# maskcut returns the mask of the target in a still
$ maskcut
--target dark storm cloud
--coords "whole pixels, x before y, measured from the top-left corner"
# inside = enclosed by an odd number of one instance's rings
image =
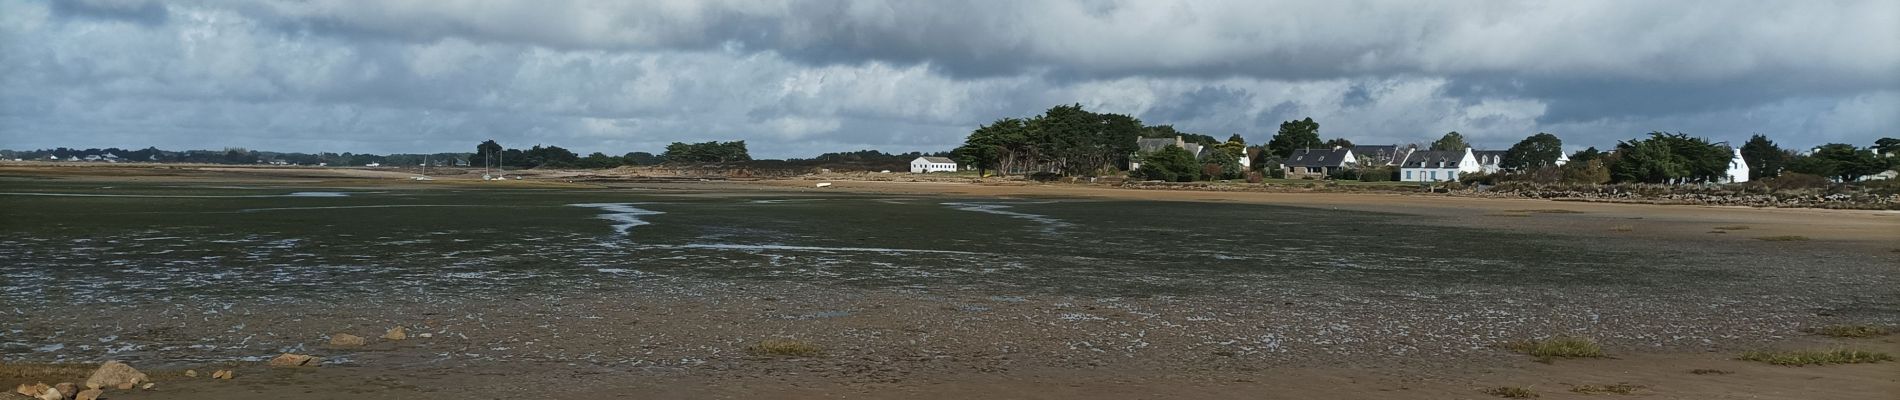
[[[1611,143],[1635,130],[1683,130],[1710,135],[1779,134],[1788,142],[1864,141],[1899,130],[1893,110],[1900,104],[1900,2],[1873,1],[1648,2],[1146,1],[1088,0],[945,2],[700,0],[623,2],[594,1],[112,0],[0,0],[0,138],[10,146],[117,145],[243,140],[291,145],[362,146],[361,151],[433,150],[432,142],[494,137],[518,143],[551,143],[616,153],[675,140],[749,140],[763,156],[798,156],[830,146],[937,151],[954,145],[967,130],[1000,117],[1032,115],[1052,105],[1075,103],[1192,131],[1266,139],[1282,120],[1314,117],[1327,135],[1367,142],[1421,142],[1455,129],[1481,142],[1507,144],[1536,131],[1553,131],[1575,145]]]
[[[150,26],[162,25],[168,21],[169,13],[163,4],[151,1],[78,0],[52,0],[49,7],[55,15],[66,18],[94,18],[125,21]]]

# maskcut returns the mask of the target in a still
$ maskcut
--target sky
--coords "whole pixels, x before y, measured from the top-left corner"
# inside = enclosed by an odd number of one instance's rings
[[[1479,148],[1504,148],[1536,132],[1556,133],[1570,150],[1607,146],[1654,131],[1681,132],[1736,144],[1759,132],[1792,149],[1837,142],[1867,146],[1877,138],[1900,136],[1900,1],[1357,1],[975,0],[971,1],[575,0],[0,0],[0,148],[102,147],[183,149],[237,147],[274,151],[371,153],[467,151],[486,138],[514,148],[546,143],[585,153],[656,152],[672,141],[746,140],[755,158],[782,158],[867,149],[895,152],[949,150],[974,128],[1000,118],[1033,116],[1054,105],[1073,104],[1222,138],[1239,133],[1251,143],[1265,142],[1285,119],[1314,118],[1324,138],[1343,137],[1360,144],[1428,143],[1448,131],[1459,131]]]

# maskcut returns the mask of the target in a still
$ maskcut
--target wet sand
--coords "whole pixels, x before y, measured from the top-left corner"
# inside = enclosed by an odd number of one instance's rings
[[[161,385],[155,391],[109,392],[121,399],[524,398],[977,398],[1081,399],[1192,398],[1482,399],[1482,387],[1526,386],[1551,399],[1617,397],[1570,393],[1572,385],[1641,384],[1636,397],[1679,399],[1867,399],[1900,394],[1900,363],[1785,368],[1733,359],[1743,349],[1855,348],[1900,353],[1900,337],[1837,339],[1800,334],[1800,325],[1823,321],[1848,323],[1891,320],[1893,310],[1873,310],[1847,317],[1825,315],[1799,320],[1748,320],[1748,315],[1722,316],[1688,325],[1771,332],[1758,341],[1710,345],[1610,346],[1608,359],[1560,360],[1547,365],[1484,343],[1434,340],[1443,350],[1381,355],[1350,351],[1360,344],[1298,348],[1276,356],[1252,356],[1187,340],[1195,334],[1272,323],[1308,306],[1353,301],[1294,293],[1285,298],[1213,296],[1152,299],[1069,297],[998,298],[983,290],[920,293],[813,285],[680,280],[599,291],[597,295],[501,296],[470,293],[452,301],[384,299],[358,304],[331,302],[250,304],[251,314],[204,316],[202,326],[175,326],[165,320],[198,307],[190,304],[103,310],[81,304],[54,310],[61,318],[9,314],[33,324],[80,329],[88,325],[151,326],[154,339],[187,343],[222,334],[231,322],[251,324],[254,331],[297,333],[277,340],[306,343],[311,353],[346,355],[346,363],[299,369],[269,368],[254,362],[180,362],[150,367]],[[911,196],[948,195],[1007,198],[1090,198],[1264,204],[1401,214],[1394,223],[1486,228],[1503,232],[1653,242],[1654,247],[1732,247],[1741,254],[1779,254],[1791,259],[1839,253],[1856,260],[1891,263],[1850,272],[1889,282],[1900,267],[1900,214],[1875,211],[1761,209],[1587,203],[1371,194],[1182,192],[1062,185],[983,185],[936,183],[838,182],[828,189],[811,188],[811,180],[621,185],[711,195],[766,192],[795,196],[840,192]],[[187,175],[191,182],[296,182],[321,185],[426,187],[446,183],[373,180],[360,176],[280,178],[264,172],[217,170],[218,176]],[[433,336],[352,349],[325,348],[323,336],[337,330],[373,337],[394,324]],[[770,336],[799,338],[826,347],[819,357],[774,357],[746,354],[744,346]],[[231,381],[183,378],[182,369],[237,368],[241,377]],[[626,364],[597,362],[589,354],[691,359],[687,362]],[[1424,303],[1412,311],[1421,322],[1453,313]],[[1169,315],[1208,315],[1210,319],[1157,318],[1143,313],[1166,309]],[[0,374],[0,384],[57,378]],[[1155,349],[1130,352],[1105,345],[1143,343]],[[1803,235],[1806,241],[1776,242],[1757,237]],[[1696,369],[1719,369],[1729,374],[1694,375]],[[1530,313],[1547,305],[1527,304],[1515,313]],[[1792,274],[1824,274],[1828,271],[1796,268]],[[1668,317],[1693,320],[1698,310]],[[1169,326],[1186,324],[1195,328],[1171,333]],[[671,289],[672,295],[633,295]],[[492,354],[496,357],[457,357],[470,353]]]

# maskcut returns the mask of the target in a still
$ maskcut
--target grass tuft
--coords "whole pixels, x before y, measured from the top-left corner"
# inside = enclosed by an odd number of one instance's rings
[[[1690,371],[1690,373],[1698,375],[1724,375],[1733,374],[1734,372],[1729,370],[1713,369],[1695,369]]]
[[[747,348],[748,353],[758,356],[783,357],[813,357],[822,353],[822,348],[817,345],[803,341],[787,339],[767,339]]]
[[[1742,354],[1738,359],[1746,361],[1754,361],[1783,366],[1798,366],[1842,364],[1875,363],[1894,360],[1892,356],[1885,353],[1857,350],[1834,349],[1830,350],[1789,351],[1777,352],[1752,351]]]
[[[1640,385],[1619,384],[1613,385],[1587,385],[1575,386],[1570,389],[1571,392],[1586,394],[1611,394],[1628,395],[1645,387]]]
[[[1742,230],[1747,230],[1752,228],[1746,225],[1730,225],[1728,226],[1717,226],[1712,229],[1719,230],[1727,231]]]
[[[1591,339],[1578,337],[1562,336],[1541,340],[1525,340],[1510,343],[1506,345],[1510,350],[1535,357],[1542,361],[1547,362],[1555,358],[1595,358],[1604,357],[1601,347]]]
[[[1522,399],[1527,398],[1535,398],[1539,396],[1536,392],[1524,387],[1510,386],[1495,387],[1482,389],[1482,393],[1488,394],[1504,398]]]
[[[1811,329],[1810,332],[1819,335],[1844,338],[1866,338],[1884,336],[1891,332],[1882,327],[1869,325],[1834,325],[1819,328]]]
[[[1805,236],[1793,235],[1784,235],[1780,236],[1770,236],[1756,237],[1757,240],[1776,242],[1789,241],[1807,241],[1811,239]]]

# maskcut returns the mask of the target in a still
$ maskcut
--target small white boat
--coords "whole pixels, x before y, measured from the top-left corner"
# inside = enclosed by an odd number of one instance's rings
[[[816,184],[815,187],[820,188],[824,188],[832,186],[832,183],[828,182],[822,182]]]

